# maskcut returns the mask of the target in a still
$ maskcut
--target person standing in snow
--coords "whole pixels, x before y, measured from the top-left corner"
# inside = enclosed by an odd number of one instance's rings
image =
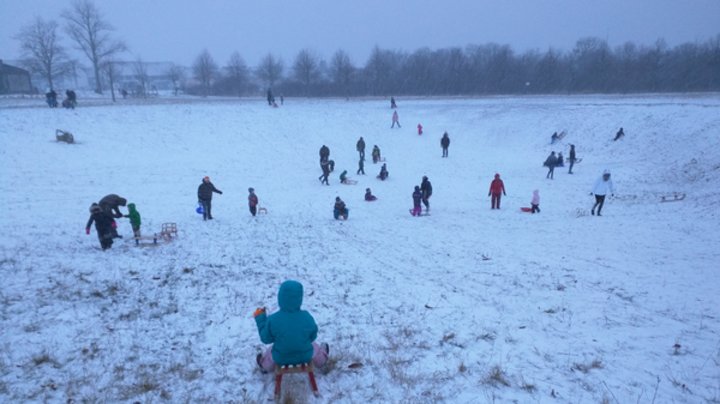
[[[568,173],[573,175],[572,170],[573,166],[577,159],[576,158],[575,144],[570,144],[570,149],[568,161],[569,163],[569,169]]]
[[[429,212],[429,199],[432,194],[432,186],[427,176],[423,176],[420,188],[422,195],[422,202],[425,206],[427,212]]]
[[[540,213],[540,210],[539,205],[540,201],[539,190],[534,190],[531,202],[531,213]]]
[[[556,167],[564,167],[564,158],[562,154],[562,152],[558,152],[557,157]]]
[[[102,209],[97,203],[93,203],[89,209],[91,215],[86,225],[85,232],[89,235],[93,223],[95,223],[95,227],[101,247],[104,250],[108,249],[112,247],[116,224],[111,214],[107,211]]]
[[[397,112],[397,110],[396,109],[393,113],[392,118],[392,124],[391,128],[394,128],[397,123],[398,128],[401,128],[401,126],[399,122],[399,116]]]
[[[423,133],[423,127],[421,123],[418,123],[417,128],[418,134],[420,137]]]
[[[141,217],[139,213],[136,209],[136,206],[133,202],[127,205],[129,213],[125,217],[129,218],[131,225],[133,231],[134,237],[138,238],[141,237],[141,233],[140,229],[141,223]]]
[[[358,175],[365,175],[364,168],[364,158],[360,158],[358,164],[358,169],[356,173]]]
[[[449,135],[448,135],[447,131],[445,131],[441,140],[441,145],[443,154],[442,157],[448,157],[448,150],[450,143]]]
[[[356,145],[356,149],[359,153],[359,156],[361,160],[365,160],[365,149],[366,145],[364,140],[362,136],[361,136],[357,142]]]
[[[376,145],[374,145],[372,152],[372,156],[373,164],[375,164],[380,161],[381,161],[381,153],[379,147]]]
[[[490,185],[488,196],[491,196],[491,209],[500,209],[501,195],[506,195],[503,181],[500,178],[500,174],[496,173],[493,180]]]
[[[203,220],[212,220],[211,208],[212,194],[215,193],[222,194],[222,191],[219,190],[213,185],[208,176],[205,176],[203,179],[201,184],[199,185],[197,193],[199,202],[203,208]]]
[[[280,285],[278,296],[279,311],[268,316],[264,307],[256,309],[253,315],[257,327],[261,342],[273,345],[263,353],[259,353],[256,357],[257,364],[264,373],[272,372],[276,366],[305,364],[312,361],[313,365],[320,368],[327,363],[329,351],[329,345],[316,343],[318,328],[313,316],[308,312],[301,309],[304,291],[302,283],[292,280],[287,280]]]
[[[321,164],[322,172],[321,176],[318,178],[321,182],[321,184],[324,184],[329,185],[328,177],[329,177],[330,172],[329,161],[326,159],[322,160],[321,159]]]
[[[391,109],[393,109],[397,108],[396,102],[393,96],[391,96],[391,101],[390,99],[391,105]]]
[[[325,145],[322,145],[319,151],[321,165],[323,160],[329,160],[329,156],[330,152],[329,148]]]
[[[337,220],[341,219],[346,220],[348,219],[349,211],[346,206],[344,202],[339,198],[341,197],[336,197],[334,207],[333,214],[335,219]]]
[[[414,192],[412,194],[413,204],[413,208],[411,211],[411,215],[414,216],[420,216],[422,211],[421,203],[422,197],[422,192],[419,186],[415,186],[414,188]]]
[[[249,210],[252,216],[256,216],[257,211],[257,207],[259,202],[258,198],[255,192],[254,188],[250,187],[251,188],[248,188],[249,195],[248,196],[248,202]]]
[[[556,167],[557,163],[557,158],[554,151],[548,156],[543,165],[547,167],[548,167],[548,172],[546,176],[546,178],[548,178],[553,179],[554,175],[554,168]]]
[[[608,192],[614,197],[614,189],[609,170],[605,170],[603,174],[596,182],[594,186],[591,194],[594,194],[595,198],[595,204],[591,210],[591,214],[595,216],[595,208],[597,208],[597,216],[601,216],[601,212],[604,202],[606,196]]]

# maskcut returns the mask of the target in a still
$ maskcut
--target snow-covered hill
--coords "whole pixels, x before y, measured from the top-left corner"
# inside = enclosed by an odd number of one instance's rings
[[[0,111],[0,308],[0,401],[99,402],[263,402],[272,396],[272,377],[258,373],[253,357],[262,349],[251,314],[257,305],[276,310],[278,284],[289,278],[305,284],[305,305],[320,325],[319,339],[331,344],[331,364],[318,378],[323,402],[720,402],[720,110],[718,95],[675,95],[671,96],[599,96],[456,99],[398,99],[401,129],[391,129],[388,100],[287,100],[283,108],[271,109],[261,100],[184,101],[180,103],[97,105],[66,111],[3,102]],[[137,205],[146,234],[159,231],[163,222],[177,222],[180,238],[157,247],[134,247],[128,220],[120,220],[121,239],[108,251],[100,251],[95,233],[84,235],[89,205],[108,193],[118,193]],[[360,136],[383,151],[391,177],[384,183],[375,178],[380,166],[366,162],[366,176],[358,176],[355,143]],[[612,172],[617,198],[607,201],[602,217],[589,216],[591,186],[606,168]],[[195,212],[197,185],[206,174],[223,193],[213,199],[214,221],[203,222]],[[550,181],[541,163],[552,150],[567,152],[571,142],[582,160],[571,175],[559,167]],[[432,182],[431,217],[410,217],[411,192],[425,174]],[[319,184],[318,148],[325,143],[337,165],[329,187]],[[489,210],[488,186],[495,173],[500,173],[508,190],[500,211]],[[288,377],[283,387],[295,403],[309,401],[309,389],[303,377]],[[253,218],[247,213],[247,188],[253,186],[269,214]],[[343,223],[331,218],[335,195],[346,200],[351,218]],[[533,189],[540,189],[542,213],[533,215],[519,211],[529,204]],[[73,131],[77,145],[54,142],[57,128]],[[445,130],[452,138],[448,159],[441,158],[440,138]],[[561,145],[548,145],[552,131],[568,130]],[[338,175],[345,168],[358,185],[339,185]],[[662,195],[686,193],[683,202],[660,203]],[[367,186],[380,198],[374,203],[362,201]],[[616,143],[611,140],[621,125],[627,136]],[[416,124],[423,124],[425,135],[417,136]]]

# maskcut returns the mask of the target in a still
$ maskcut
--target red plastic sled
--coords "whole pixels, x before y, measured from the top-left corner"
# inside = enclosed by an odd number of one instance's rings
[[[519,209],[523,212],[532,212],[532,208],[528,207],[522,207]]]

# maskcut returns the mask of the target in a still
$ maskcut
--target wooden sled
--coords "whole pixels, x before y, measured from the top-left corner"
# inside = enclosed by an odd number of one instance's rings
[[[257,210],[257,214],[267,214],[268,212],[267,208],[263,207],[258,207]]]
[[[157,233],[152,236],[135,236],[134,238],[136,247],[137,246],[157,246],[159,237]]]
[[[160,235],[163,239],[170,240],[177,237],[178,235],[177,227],[176,223],[169,222],[167,223],[163,223],[161,229]]]
[[[680,201],[685,199],[686,195],[685,193],[673,193],[672,195],[662,196],[661,198],[661,202],[671,202]]]
[[[276,366],[275,373],[275,380],[274,397],[275,401],[279,402],[281,397],[281,387],[283,376],[287,374],[298,373],[305,373],[308,375],[310,386],[315,397],[319,397],[319,391],[314,374],[313,364],[310,362],[305,364],[293,365]]]
[[[356,185],[358,181],[350,179],[346,179],[342,184],[347,185]]]

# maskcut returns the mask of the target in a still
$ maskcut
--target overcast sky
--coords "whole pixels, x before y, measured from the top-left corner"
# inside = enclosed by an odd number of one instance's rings
[[[662,37],[671,46],[686,42],[702,42],[720,34],[720,0],[367,0],[94,0],[104,17],[116,28],[115,37],[124,40],[128,46],[127,60],[170,61],[189,66],[202,49],[208,49],[219,65],[225,65],[231,52],[238,51],[249,65],[255,66],[268,52],[280,57],[289,66],[300,49],[307,48],[328,60],[336,50],[341,48],[348,52],[355,65],[364,65],[373,47],[410,51],[423,47],[434,49],[492,42],[511,45],[517,52],[532,49],[546,50],[549,46],[564,50],[571,49],[580,37],[594,36],[606,39],[612,47],[627,41],[650,45]],[[62,26],[61,11],[70,7],[71,0],[0,0],[0,59],[11,60],[19,58],[19,44],[13,37],[37,16],[58,21]],[[68,48],[73,46],[67,36],[62,33]],[[73,51],[75,57],[86,63],[84,57]]]

